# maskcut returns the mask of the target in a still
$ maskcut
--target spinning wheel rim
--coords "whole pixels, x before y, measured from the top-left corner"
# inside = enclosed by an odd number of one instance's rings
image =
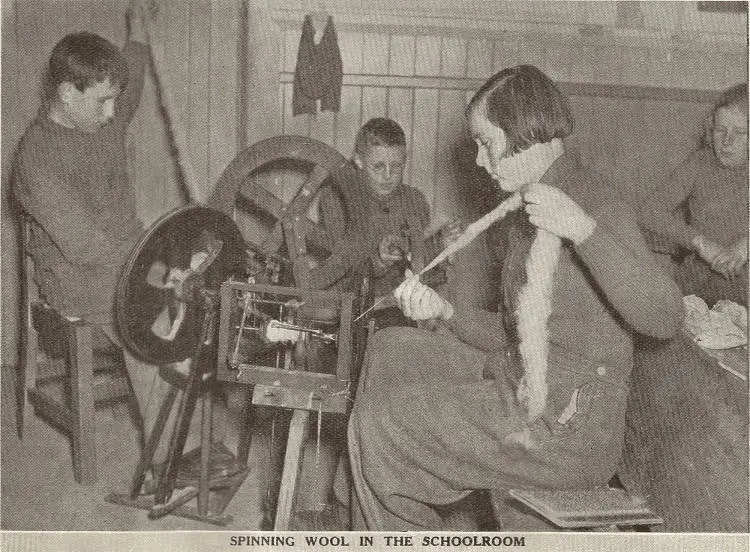
[[[353,202],[348,197],[351,193],[347,186],[342,186],[338,180],[341,169],[348,163],[347,159],[331,146],[311,138],[293,135],[280,135],[256,143],[239,153],[222,174],[207,204],[233,217],[241,202],[251,207],[246,212],[256,211],[271,215],[275,220],[272,230],[264,241],[266,246],[258,248],[266,255],[277,252],[285,240],[292,262],[299,255],[306,254],[305,241],[330,251],[332,246],[322,228],[307,217],[306,213],[310,203],[324,181],[329,181],[342,196],[347,204]],[[296,193],[294,199],[287,203],[258,184],[250,184],[251,193],[241,193],[249,178],[265,167],[283,161],[300,162],[312,167],[305,182]],[[296,225],[295,237],[281,233],[282,223]],[[295,274],[295,284],[305,286]],[[304,190],[309,182],[314,190]],[[326,289],[332,282],[326,282],[321,288]]]
[[[197,343],[204,312],[204,305],[196,299],[177,302],[174,289],[154,286],[150,277],[155,266],[185,269],[190,265],[190,254],[202,251],[201,242],[208,234],[222,241],[221,251],[200,277],[200,289],[217,292],[221,283],[232,275],[240,275],[244,265],[244,242],[234,222],[222,212],[202,206],[188,205],[168,212],[155,221],[145,232],[131,251],[120,273],[115,298],[115,318],[121,340],[129,352],[138,359],[156,365],[164,365],[184,360],[192,354]],[[171,319],[173,306],[182,311],[183,317],[178,325],[172,318],[175,333],[170,340],[153,331],[157,318],[165,314]]]

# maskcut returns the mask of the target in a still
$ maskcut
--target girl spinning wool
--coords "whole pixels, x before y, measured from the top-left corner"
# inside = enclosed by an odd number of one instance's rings
[[[574,127],[567,101],[547,76],[533,66],[523,65],[503,70],[491,78],[473,97],[466,112],[472,136],[478,147],[476,163],[487,170],[501,189],[512,194],[505,205],[493,211],[498,219],[507,212],[511,223],[498,286],[502,300],[497,313],[464,309],[450,303],[409,273],[394,294],[405,315],[413,319],[443,318],[453,330],[453,338],[413,328],[389,328],[376,333],[369,349],[349,427],[350,458],[360,516],[353,516],[359,527],[374,530],[423,530],[443,527],[438,506],[453,503],[476,489],[499,488],[565,489],[605,485],[613,475],[621,453],[634,332],[667,339],[678,330],[683,316],[678,288],[652,258],[638,230],[634,214],[600,175],[581,167],[576,157],[565,151],[563,140]]]

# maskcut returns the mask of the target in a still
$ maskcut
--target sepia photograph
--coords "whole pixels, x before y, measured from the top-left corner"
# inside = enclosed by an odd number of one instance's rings
[[[748,350],[748,1],[626,0],[2,0],[2,83],[0,548],[9,552],[123,550],[443,550],[750,550],[750,498]]]

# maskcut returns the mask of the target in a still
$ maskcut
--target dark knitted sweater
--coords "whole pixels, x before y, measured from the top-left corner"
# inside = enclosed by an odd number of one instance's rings
[[[720,165],[710,149],[704,148],[695,152],[683,163],[674,170],[669,180],[655,191],[643,205],[640,223],[641,227],[692,250],[691,242],[699,233],[724,246],[728,246],[747,234],[748,224],[748,167],[728,168]],[[685,220],[681,207],[686,202],[690,220]]]
[[[148,49],[144,44],[129,42],[123,51],[129,67],[129,84],[117,98],[114,120],[92,135],[59,125],[50,119],[43,108],[27,129],[16,152],[14,172],[14,194],[23,209],[33,220],[31,232],[30,251],[35,264],[35,277],[45,300],[66,314],[80,316],[104,322],[111,320],[114,293],[119,271],[127,256],[142,231],[142,225],[137,218],[134,189],[129,182],[126,163],[126,130],[139,104]]]
[[[342,61],[332,17],[329,18],[320,43],[315,44],[314,39],[315,32],[309,14],[304,20],[296,64],[293,87],[293,115],[307,113],[314,114],[316,110],[316,100],[321,100],[321,111],[339,111],[343,74]]]

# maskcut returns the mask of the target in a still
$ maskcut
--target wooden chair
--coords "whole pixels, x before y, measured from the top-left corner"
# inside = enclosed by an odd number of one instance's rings
[[[96,482],[95,403],[120,399],[131,399],[132,393],[124,366],[123,352],[114,345],[103,349],[95,348],[92,336],[92,326],[80,319],[65,316],[38,298],[34,278],[34,265],[28,247],[33,222],[28,216],[23,216],[21,238],[23,262],[22,291],[23,308],[22,317],[22,347],[16,393],[17,397],[17,433],[22,439],[25,422],[32,409],[53,424],[69,433],[72,441],[73,466],[75,482],[88,485]]]

